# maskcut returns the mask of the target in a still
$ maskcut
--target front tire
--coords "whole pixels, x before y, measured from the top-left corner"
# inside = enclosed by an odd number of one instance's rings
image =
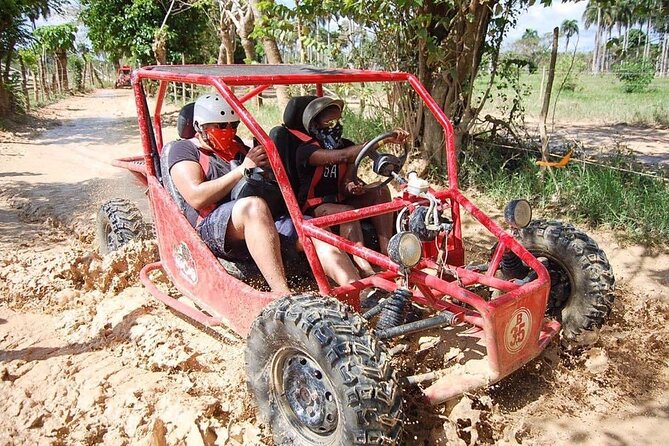
[[[570,225],[555,221],[535,220],[520,231],[519,242],[545,265],[551,278],[551,284],[547,314],[560,320],[562,327],[562,338],[568,344],[592,344],[597,340],[599,330],[610,312],[614,301],[614,287],[615,281],[612,269],[605,254],[591,237]]]
[[[143,236],[145,227],[142,214],[134,203],[128,200],[120,198],[115,198],[104,203],[99,209],[96,220],[96,236],[101,254],[105,255],[118,249],[132,240],[141,238]]]
[[[271,427],[275,442],[280,445],[391,445],[396,443],[401,431],[401,395],[386,351],[371,333],[364,320],[350,309],[334,299],[311,296],[296,296],[280,299],[270,304],[256,319],[247,340],[246,363],[249,386],[255,396],[261,416]]]

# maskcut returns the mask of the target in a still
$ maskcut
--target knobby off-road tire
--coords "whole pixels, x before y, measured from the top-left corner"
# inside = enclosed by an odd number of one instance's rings
[[[268,306],[255,321],[248,337],[246,352],[246,363],[249,386],[255,396],[262,418],[271,428],[276,443],[280,445],[395,445],[402,430],[402,402],[396,379],[385,350],[368,329],[365,320],[337,300],[312,296],[295,296],[277,300]]]
[[[547,267],[551,280],[551,286],[547,310],[547,314],[557,318],[562,323],[562,341],[568,345],[589,345],[596,341],[599,330],[610,312],[614,301],[614,274],[605,254],[591,237],[570,225],[555,221],[535,220],[520,232],[520,242]]]
[[[101,254],[105,255],[120,248],[134,239],[142,238],[146,230],[142,215],[135,204],[125,199],[119,198],[114,198],[104,203],[100,208],[97,215],[96,224],[96,234]]]

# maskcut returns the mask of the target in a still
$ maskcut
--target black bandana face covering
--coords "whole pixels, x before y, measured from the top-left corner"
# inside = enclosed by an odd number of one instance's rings
[[[315,129],[312,132],[314,136],[322,145],[326,149],[331,150],[339,148],[341,144],[342,135],[343,131],[343,127],[340,122],[331,128],[327,128]]]

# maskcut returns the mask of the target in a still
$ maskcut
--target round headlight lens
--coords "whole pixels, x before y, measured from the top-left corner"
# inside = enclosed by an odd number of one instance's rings
[[[521,199],[509,202],[505,208],[504,215],[506,222],[511,226],[515,228],[523,228],[527,226],[532,219],[532,211],[531,206],[527,200]]]
[[[394,235],[390,240],[388,246],[388,255],[392,261],[408,268],[415,266],[419,263],[422,255],[422,244],[418,236],[410,232],[402,232]]]

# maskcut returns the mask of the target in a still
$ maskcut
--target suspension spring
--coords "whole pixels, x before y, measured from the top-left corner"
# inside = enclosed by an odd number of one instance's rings
[[[509,250],[506,250],[504,254],[500,263],[500,266],[505,276],[513,278],[523,278],[527,276],[529,269],[521,260],[516,254]]]
[[[402,324],[405,322],[407,313],[411,304],[412,292],[405,288],[398,288],[387,298],[383,305],[376,328],[379,332]]]

